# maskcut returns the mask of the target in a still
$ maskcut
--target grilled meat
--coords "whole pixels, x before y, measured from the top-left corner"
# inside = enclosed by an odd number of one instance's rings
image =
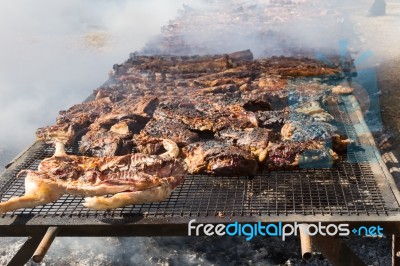
[[[87,126],[91,123],[98,117],[104,114],[109,113],[112,109],[111,104],[112,104],[111,100],[107,97],[102,97],[93,101],[81,103],[82,104],[77,104],[65,111],[60,111],[56,121],[57,124],[76,124],[84,126]]]
[[[59,124],[61,125],[56,125],[39,128],[36,131],[36,139],[46,142],[50,142],[57,141],[69,145],[71,144],[78,138],[76,137],[85,133],[87,128],[83,126],[74,124]]]
[[[61,143],[57,143],[56,151],[53,157],[43,160],[40,164],[37,171],[23,171],[28,173],[25,179],[25,195],[17,198],[13,198],[5,202],[0,203],[0,214],[20,208],[28,208],[49,203],[58,199],[64,194],[82,195],[86,197],[84,205],[89,208],[100,210],[111,209],[134,204],[139,204],[147,202],[161,201],[168,197],[174,188],[182,182],[186,174],[186,167],[183,162],[174,158],[178,155],[178,147],[171,141],[165,140],[165,147],[168,153],[158,156],[154,155],[134,154],[122,156],[96,158],[96,157],[75,156],[66,154]],[[106,194],[115,194],[107,199]]]
[[[50,142],[58,141],[67,144],[71,144],[84,133],[89,125],[95,121],[98,117],[111,111],[111,101],[107,98],[103,98],[101,99],[74,105],[66,111],[61,111],[57,119],[57,125],[40,128],[36,131],[36,135],[39,140]]]
[[[224,142],[211,140],[193,143],[183,148],[183,153],[185,157],[185,163],[187,164],[189,173],[196,174],[200,173],[218,175],[252,175],[256,174],[258,166],[257,161],[251,154],[250,152]]]
[[[38,129],[36,133],[38,139],[48,142],[62,142],[68,145],[79,139],[82,135],[91,130],[109,127],[124,118],[132,117],[139,123],[131,127],[145,127],[141,123],[146,122],[150,119],[159,102],[156,97],[143,97],[139,98],[135,96],[127,96],[126,99],[116,102],[112,102],[105,92],[100,90],[97,95],[95,100],[76,105],[65,111],[61,111],[57,119],[56,125]],[[86,137],[86,141],[92,137],[89,137],[97,134],[93,132]],[[87,147],[92,146],[89,143]],[[109,155],[115,154],[105,153]]]
[[[214,109],[210,109],[208,113],[211,115],[215,114],[217,118],[217,123],[214,128],[214,131],[218,131],[226,127],[239,128],[258,127],[258,122],[254,113],[246,110],[242,106],[238,105],[228,105],[226,106],[218,106]]]
[[[288,80],[283,79],[279,76],[265,74],[261,74],[259,78],[256,79],[253,83],[257,84],[256,88],[249,90],[244,92],[242,97],[259,97],[259,95],[263,95],[263,96],[269,103],[271,108],[270,110],[278,111],[288,107],[289,105],[289,91],[287,86]]]
[[[314,77],[327,76],[332,75],[332,76],[340,74],[339,69],[329,66],[325,64],[320,61],[306,58],[290,58],[281,56],[279,57],[273,57],[269,59],[262,60],[262,64],[268,74],[279,75],[285,77]]]
[[[148,120],[148,119],[140,116],[134,115],[127,116],[110,114],[110,115],[99,117],[94,123],[89,126],[88,131],[82,138],[80,143],[79,150],[84,154],[91,155],[99,157],[120,155],[124,155],[132,152],[133,144],[132,138],[134,134],[138,134],[142,128],[144,128]]]
[[[337,127],[325,122],[317,121],[312,118],[304,118],[305,116],[300,117],[302,118],[292,116],[288,120],[286,124],[282,127],[281,131],[281,135],[283,140],[288,140],[298,142],[319,141],[325,143],[325,145],[331,146],[335,151],[345,151],[350,142],[346,137],[339,134]]]
[[[188,126],[190,129],[202,131],[209,131],[213,130],[215,123],[215,118],[209,117],[203,112],[196,110],[194,105],[191,103],[184,103],[172,102],[174,103],[169,103],[162,105],[156,110],[153,117],[157,120],[169,119],[173,120],[178,121]]]
[[[260,162],[263,162],[269,150],[267,149],[269,141],[277,140],[276,132],[272,130],[263,128],[257,128],[235,129],[229,128],[218,132],[215,135],[216,139],[224,141],[229,144],[244,148],[246,150],[252,152],[253,156],[257,157]]]
[[[100,130],[98,131],[90,131],[82,137],[80,144],[79,149],[81,153],[90,155],[98,157],[102,157],[128,154],[132,152],[133,146],[132,135],[119,134],[112,131]]]
[[[323,142],[315,141],[298,142],[290,141],[285,141],[274,143],[270,142],[268,148],[268,152],[266,160],[267,168],[270,170],[288,170],[302,168],[312,168],[331,167],[334,162],[338,160],[338,155],[328,147],[325,146]]]
[[[135,140],[138,151],[147,154],[159,154],[162,150],[163,145],[162,144],[163,139],[168,138],[177,143],[178,147],[182,147],[194,142],[199,141],[199,137],[197,133],[189,130],[188,126],[180,122],[166,118],[162,118],[164,119],[156,120],[154,119],[150,121],[142,131],[134,138]]]
[[[148,96],[138,97],[135,95],[128,95],[126,98],[114,104],[112,110],[113,115],[125,116],[129,116],[133,115],[142,117],[150,119],[159,104],[159,99],[154,96]]]
[[[257,111],[256,116],[259,126],[260,127],[274,130],[276,132],[280,132],[282,127],[290,117],[290,112],[287,110],[283,110],[281,111],[268,111],[258,112]]]
[[[214,105],[210,102],[199,102],[195,104],[191,103],[185,103],[173,102],[175,103],[166,104],[158,108],[154,114],[155,119],[159,120],[164,118],[168,118],[174,120],[179,121],[187,125],[191,130],[208,131],[216,132],[227,127],[244,128],[257,126],[257,120],[255,114],[246,110],[239,105],[232,105],[224,106]]]
[[[315,60],[303,58],[275,57],[265,59],[251,60],[252,56],[251,51],[242,51],[234,54],[210,56],[140,56],[134,53],[129,60],[123,64],[114,66],[110,81],[94,92],[93,101],[74,106],[66,111],[60,113],[56,125],[38,130],[38,138],[48,141],[61,141],[69,145],[81,137],[80,152],[100,157],[122,155],[130,152],[134,141],[139,151],[149,154],[158,154],[164,152],[161,143],[164,138],[170,138],[186,150],[186,161],[190,164],[191,173],[232,174],[238,172],[248,174],[255,173],[257,161],[264,162],[270,143],[321,143],[331,143],[335,151],[344,150],[348,141],[344,139],[330,123],[334,119],[325,109],[330,108],[330,103],[338,99],[338,94],[352,93],[350,88],[335,87],[324,83],[320,75],[335,76],[340,75],[339,66],[329,66]],[[291,165],[294,161],[288,160],[283,153],[283,161]],[[276,168],[284,167],[284,164],[274,164]],[[292,144],[288,144],[289,151],[293,151]],[[244,165],[250,165],[249,170],[244,170]],[[211,149],[211,144],[216,144],[215,149]],[[321,145],[322,153],[327,151]]]

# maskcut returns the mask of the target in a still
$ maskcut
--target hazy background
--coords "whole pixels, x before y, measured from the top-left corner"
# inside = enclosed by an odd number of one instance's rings
[[[107,74],[114,63],[120,63],[126,60],[130,52],[141,49],[149,37],[159,33],[161,26],[167,24],[168,20],[175,17],[185,0],[110,1],[106,0],[62,0],[58,1],[42,0],[0,1],[0,144],[0,169],[26,147],[34,141],[36,128],[54,123],[58,112],[84,100],[93,90],[107,80]]]

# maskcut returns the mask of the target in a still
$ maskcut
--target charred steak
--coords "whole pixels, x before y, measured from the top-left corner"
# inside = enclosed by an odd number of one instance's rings
[[[250,152],[222,141],[208,140],[210,141],[195,142],[183,148],[183,153],[185,157],[185,163],[187,164],[189,173],[196,174],[202,173],[206,174],[223,175],[252,175],[256,174],[258,166],[257,161],[251,154]]]
[[[154,114],[155,119],[159,120],[164,118],[168,118],[174,120],[179,121],[187,125],[191,130],[208,131],[216,132],[222,129],[229,127],[241,128],[256,127],[257,125],[257,120],[255,114],[252,112],[247,111],[239,105],[231,105],[225,106],[215,105],[211,102],[199,102],[195,103],[185,102],[180,103],[175,101],[174,103],[169,103],[159,107]]]
[[[162,141],[166,138],[170,139],[176,143],[177,143],[178,147],[183,147],[191,143],[199,141],[200,139],[197,133],[189,130],[188,126],[178,121],[173,120],[168,118],[161,118],[163,119],[156,120],[154,119],[150,121],[140,133],[141,134],[136,135],[134,139],[138,150],[139,151],[146,154],[158,154],[162,152],[163,148]]]
[[[338,155],[328,147],[325,146],[323,142],[315,141],[300,142],[288,141],[282,141],[284,142],[271,143],[269,144],[266,162],[268,170],[282,170],[286,169],[289,170],[301,168],[312,168],[331,167],[333,163],[338,160]]]
[[[255,128],[237,129],[229,128],[220,131],[215,134],[216,139],[224,141],[231,145],[235,145],[251,152],[255,156],[257,157],[260,162],[264,161],[268,152],[268,143],[277,139],[277,134],[273,130],[262,128]]]

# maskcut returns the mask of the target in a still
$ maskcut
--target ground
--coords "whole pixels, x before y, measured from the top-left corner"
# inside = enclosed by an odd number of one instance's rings
[[[400,97],[400,50],[398,45],[400,42],[400,37],[397,31],[400,25],[400,3],[395,1],[387,1],[387,15],[380,17],[366,17],[359,7],[363,5],[362,1],[354,1],[352,6],[348,9],[354,22],[355,30],[359,36],[361,43],[360,48],[369,49],[372,53],[371,60],[367,63],[367,67],[373,66],[376,70],[380,101],[380,112],[383,126],[382,130],[378,131],[374,133],[376,141],[379,146],[386,161],[389,169],[394,178],[399,188],[400,186],[400,174],[398,157],[400,159],[400,119],[397,108],[399,107]]]

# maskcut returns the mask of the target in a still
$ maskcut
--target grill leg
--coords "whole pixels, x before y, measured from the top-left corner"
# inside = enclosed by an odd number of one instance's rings
[[[400,236],[396,235],[392,235],[392,265],[395,266],[400,266]]]
[[[366,266],[366,264],[346,245],[340,238],[328,236],[319,236],[317,235],[312,237],[312,242],[318,250],[322,252],[322,253],[333,265],[338,266],[354,265],[355,266]]]
[[[7,265],[8,266],[22,266],[24,265],[30,260],[41,241],[45,233],[44,231],[42,234],[40,234],[33,236],[28,237],[28,239],[21,247],[11,260]]]

